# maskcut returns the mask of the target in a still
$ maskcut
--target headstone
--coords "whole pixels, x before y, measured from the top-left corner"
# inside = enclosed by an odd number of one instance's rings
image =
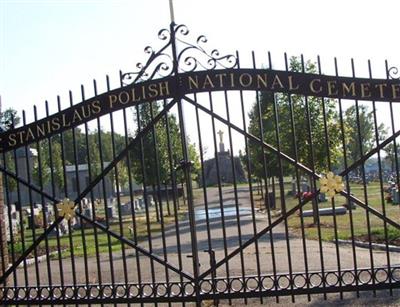
[[[30,210],[27,209],[26,213],[27,221],[28,222],[27,225],[27,229],[33,229],[34,226],[32,213],[31,214]]]
[[[47,224],[51,224],[54,220],[54,212],[52,204],[48,203],[46,203],[43,207],[43,212],[44,212]]]
[[[87,207],[83,209],[83,215],[89,219],[93,219],[93,211],[91,207],[92,206],[87,206]]]
[[[61,237],[67,233],[68,233],[68,225],[64,223],[66,222],[64,218],[58,225],[59,226],[54,228],[50,231],[49,236],[49,237],[53,237],[57,236],[57,234]],[[50,223],[49,225],[51,225]]]
[[[400,191],[398,189],[394,188],[393,187],[391,192],[392,196],[392,203],[395,205],[400,204]]]
[[[349,209],[349,204],[351,208],[353,210],[355,210],[357,207],[351,199],[348,199],[348,202],[343,205],[345,208]],[[353,196],[355,195],[351,193],[351,196]]]
[[[115,207],[111,204],[112,205],[108,205],[107,208],[107,215],[109,219],[115,218],[114,217],[114,211],[113,207]]]
[[[65,235],[69,233],[68,221],[65,219],[63,219],[59,224],[58,228],[59,228],[60,233],[61,237],[63,235]]]
[[[135,199],[134,202],[134,210],[136,211],[140,209],[140,206],[139,199]]]
[[[333,215],[333,209],[331,208],[321,208],[323,209],[319,209],[318,212],[320,216],[329,216]],[[338,215],[342,215],[346,214],[347,210],[346,208],[342,207],[336,207],[335,210],[335,214]],[[305,210],[307,211],[303,211],[302,216],[303,217],[312,217],[313,215],[313,210]]]
[[[138,209],[140,210],[144,208],[145,206],[144,198],[140,198],[138,201]]]
[[[53,228],[48,234],[48,237],[56,237],[57,235],[57,231],[58,233],[61,238],[62,234],[61,236],[60,231],[57,230],[57,227]]]
[[[27,209],[28,215],[28,228],[31,229],[41,227],[43,227],[43,218],[42,214],[41,209],[39,210],[38,208],[34,208],[32,212],[30,209]]]
[[[81,218],[80,218],[77,216],[75,216],[72,221],[74,222],[71,222],[71,226],[75,229],[80,229],[81,227]]]
[[[297,183],[295,179],[293,179],[291,183],[291,195],[295,196],[297,193]]]
[[[301,184],[301,191],[304,192],[309,192],[310,190],[310,186],[309,188],[308,182],[303,181]]]
[[[326,196],[326,194],[324,193],[320,193],[318,196],[318,200],[321,202],[326,202],[327,201]]]
[[[130,215],[131,213],[131,204],[129,201],[128,203],[123,204],[122,203],[120,207],[121,209],[121,215]]]
[[[151,208],[152,205],[153,207],[155,203],[152,195],[149,195],[148,198],[148,204]]]
[[[45,215],[46,220],[47,224],[49,224],[53,222],[54,221],[54,217],[52,213],[53,212],[46,212]]]
[[[87,208],[90,204],[89,200],[85,197],[85,199],[84,197],[81,201],[81,205],[82,203],[83,208]]]

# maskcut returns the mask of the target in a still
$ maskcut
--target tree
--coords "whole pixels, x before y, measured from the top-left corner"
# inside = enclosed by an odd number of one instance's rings
[[[396,171],[396,160],[395,147],[393,143],[389,143],[384,149],[384,150],[386,154],[385,159],[384,157],[386,163],[389,165],[390,170],[392,173]],[[397,164],[400,165],[400,145],[396,144],[397,150],[397,160],[398,158]]]
[[[126,165],[126,160],[121,160],[123,161],[119,161],[117,165],[118,177],[120,187],[123,189],[128,185],[129,181],[128,169]]]
[[[145,134],[142,138],[142,150],[140,145],[136,146],[132,151],[133,175],[137,182],[143,183],[142,169],[141,164],[141,154],[143,154],[144,164],[144,169],[146,177],[146,185],[156,185],[158,181],[162,182],[169,181],[171,172],[170,161],[172,159],[172,166],[176,167],[183,158],[180,130],[175,114],[170,114],[162,118],[154,125],[154,129]],[[161,106],[156,102],[150,103],[139,105],[139,115],[135,120],[139,119],[140,127],[144,129],[151,121],[153,116],[159,113]],[[195,145],[191,143],[188,137],[187,142],[189,157],[194,163],[194,173],[197,173],[200,166],[199,161],[199,157]],[[166,118],[168,121],[168,136],[167,133],[167,125]],[[170,156],[169,148],[171,148],[172,156]]]
[[[47,139],[39,142],[37,146],[35,145],[36,149],[38,153],[38,157],[34,159],[32,167],[32,174],[34,182],[39,185],[41,184],[44,188],[50,181],[51,175],[51,171],[49,163],[49,158],[48,141]],[[40,155],[40,161],[39,159],[39,154]]]
[[[56,186],[61,189],[64,185],[65,184],[64,179],[63,167],[63,163],[60,143],[52,141],[52,151],[50,154],[52,155],[53,173],[53,174],[55,181]]]
[[[0,112],[0,128],[4,131],[8,130],[13,127],[18,125],[20,121],[20,117],[17,115],[17,111],[15,109],[9,108],[4,111],[5,112]]]
[[[155,124],[153,129],[146,133],[141,139],[141,143],[134,147],[130,154],[132,166],[131,171],[134,179],[139,183],[143,183],[147,186],[151,186],[154,193],[158,184],[161,185],[166,182],[170,182],[172,171],[175,173],[177,181],[183,180],[183,173],[181,170],[174,172],[176,167],[183,158],[182,149],[181,132],[175,115],[170,113],[163,117]],[[154,101],[146,104],[141,104],[138,108],[138,114],[135,115],[136,122],[139,122],[141,129],[145,128],[161,110],[161,105]],[[195,145],[191,143],[188,137],[187,142],[189,157],[194,163],[192,167],[192,174],[195,180],[200,166],[199,157]],[[167,120],[168,122],[168,131],[167,128]],[[153,196],[157,196],[155,192]],[[144,160],[142,165],[142,159]],[[144,181],[144,175],[146,180]]]
[[[340,154],[340,127],[338,123],[338,113],[334,100],[315,97],[306,97],[299,95],[291,95],[289,100],[287,94],[275,94],[271,92],[261,92],[258,97],[260,106],[255,102],[249,114],[249,132],[260,138],[260,112],[263,129],[263,141],[277,148],[278,146],[276,134],[276,130],[279,129],[280,148],[282,152],[294,158],[296,145],[298,161],[309,168],[314,168],[318,173],[328,170],[327,154],[329,149],[330,159],[333,166],[338,165]],[[258,178],[264,178],[263,160],[265,156],[267,169],[269,176],[281,176],[279,168],[278,155],[263,149],[258,143],[249,141],[250,164],[253,174]],[[292,57],[290,61],[290,71],[302,71],[302,64],[298,58]],[[305,73],[317,73],[316,64],[307,60],[305,64]],[[293,174],[294,167],[283,160],[283,175]],[[325,136],[325,123],[329,137],[329,142],[327,147]],[[311,158],[310,135],[312,143],[313,163]],[[308,114],[312,131],[309,131]],[[294,132],[292,128],[292,118],[293,114],[293,120]],[[278,120],[274,119],[276,112]],[[323,103],[325,107],[325,117],[324,114]]]
[[[366,105],[360,104],[358,107],[358,113],[356,105],[350,106],[345,112],[344,121],[346,133],[346,143],[347,155],[349,159],[349,164],[354,163],[361,158],[362,155],[367,153],[374,147],[375,141],[375,129],[373,113]],[[386,136],[386,128],[382,122],[377,128],[378,130],[378,135],[381,140]],[[357,177],[361,175],[361,169],[357,167],[356,172]]]
[[[131,160],[133,165],[132,169],[134,178],[138,182],[155,187],[157,183],[157,179],[161,182],[166,180],[169,169],[168,156],[168,148],[165,129],[161,126],[159,121],[154,127],[154,134],[151,130],[141,138],[141,144],[134,147],[133,152],[133,157]],[[136,114],[136,121],[140,124],[141,129],[147,126],[151,121],[153,115],[158,113],[160,108],[157,102],[151,102],[139,106],[139,114]],[[174,135],[174,128],[170,124],[171,138],[173,139]],[[144,162],[143,164],[144,168],[142,170],[142,154]],[[146,180],[144,183],[144,175]],[[173,140],[170,142],[173,144]]]
[[[339,163],[340,151],[340,127],[338,119],[338,112],[334,100],[308,96],[294,95],[282,94],[271,92],[261,92],[249,113],[249,125],[248,129],[250,133],[262,139],[266,143],[277,149],[279,144],[281,152],[293,158],[297,157],[298,162],[317,172],[324,172],[329,168],[328,153],[332,169]],[[247,161],[251,169],[251,173],[262,182],[265,177],[265,167],[268,177],[272,178],[272,193],[275,194],[275,186],[274,177],[278,176],[282,181],[284,176],[291,175],[295,177],[295,170],[293,166],[275,153],[267,150],[257,142],[249,140],[249,157],[242,157],[242,161]],[[297,57],[291,57],[289,65],[290,71],[303,72],[303,64]],[[315,63],[308,61],[304,64],[304,72],[317,74],[317,67]],[[316,213],[318,209],[317,203],[313,199],[313,211]],[[269,195],[263,193],[266,205],[268,206]],[[317,215],[313,214],[315,224],[317,221]],[[328,141],[325,136],[326,129],[328,133]],[[260,122],[263,129],[262,134],[260,128]],[[310,177],[310,185],[314,184]],[[300,175],[305,174],[300,171]]]
[[[16,126],[20,123],[20,118],[17,114],[17,111],[11,108],[7,108],[4,112],[0,112],[0,132],[2,131],[6,131]],[[5,153],[5,164],[8,169],[13,171],[14,173],[15,171],[15,163],[14,159],[13,152],[9,151],[10,152]],[[17,181],[10,177],[8,177],[7,180],[2,180],[4,185],[7,181],[7,188],[10,192],[15,190],[17,186]]]
[[[61,145],[56,138],[52,138],[43,140],[39,142],[39,146],[34,145],[36,149],[40,155],[40,170],[39,167],[39,161],[38,156],[34,161],[32,168],[32,173],[34,181],[38,186],[41,182],[45,188],[51,182],[52,176],[54,179],[54,186],[61,189],[64,185],[63,163],[61,151]],[[50,146],[50,141],[51,143],[51,149]]]

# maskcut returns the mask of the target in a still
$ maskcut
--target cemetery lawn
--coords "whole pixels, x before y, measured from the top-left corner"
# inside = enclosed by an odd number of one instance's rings
[[[383,220],[369,212],[369,228],[368,226],[366,210],[356,205],[356,209],[352,209],[352,220],[353,228],[351,224],[349,211],[344,215],[336,215],[337,233],[338,239],[349,240],[353,230],[355,240],[362,241],[369,241],[369,235],[372,242],[381,243],[385,243],[385,229]],[[372,182],[367,185],[368,205],[383,214],[380,184],[377,182]],[[331,241],[335,240],[334,216],[320,216],[320,227],[322,240],[327,241]],[[318,227],[313,224],[313,217],[303,217],[306,237],[310,239],[319,239]],[[400,221],[400,206],[389,203],[383,200],[386,212],[386,216],[396,222]],[[389,244],[400,246],[400,230],[387,224],[387,236]],[[297,212],[288,218],[288,225],[296,235],[301,236],[301,219]],[[365,200],[364,195],[364,189],[362,185],[353,183],[351,186],[351,190],[355,197],[363,201]],[[340,207],[347,203],[346,199],[340,195],[336,195],[334,199],[335,207]],[[286,201],[288,210],[298,204],[298,200],[290,196],[286,196]],[[319,208],[332,208],[332,203],[329,198],[328,201],[319,204]],[[303,207],[303,210],[311,210],[311,202]],[[279,205],[279,200],[276,201]]]
[[[73,256],[83,256],[85,250],[87,256],[91,257],[96,255],[96,246],[99,253],[109,252],[109,246],[114,253],[122,250],[122,246],[121,241],[108,235],[100,229],[97,229],[97,243],[96,245],[95,231],[93,227],[85,227],[87,228],[73,230],[72,235]],[[144,213],[136,214],[136,227],[137,239],[139,242],[147,239],[147,221]],[[60,236],[60,249],[63,258],[70,257],[71,252],[69,235]],[[128,239],[134,240],[133,232],[131,234],[132,222],[131,218],[125,218],[122,223],[123,235]],[[160,233],[161,229],[161,223],[157,222],[155,212],[151,210],[150,215],[150,233],[155,234]],[[57,248],[58,249],[56,235],[47,238],[51,258],[58,258]],[[25,229],[25,249],[29,247],[33,242],[32,230]],[[118,234],[121,234],[120,228],[120,224],[117,219],[109,223],[109,229]],[[43,240],[37,248],[37,256],[46,255],[46,240]],[[21,255],[23,251],[21,242],[14,243],[14,254],[16,259]],[[175,221],[175,216],[163,216],[164,226],[172,225]],[[182,206],[178,212],[178,220],[182,219],[186,213],[186,208]],[[43,233],[43,229],[36,229],[36,237]],[[84,248],[82,237],[82,232],[84,235],[86,247]],[[27,258],[35,257],[33,251]],[[125,244],[125,250],[131,248]],[[12,252],[10,247],[9,249],[10,257]]]

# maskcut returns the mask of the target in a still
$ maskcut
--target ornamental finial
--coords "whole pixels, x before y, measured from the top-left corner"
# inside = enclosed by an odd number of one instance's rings
[[[320,191],[323,193],[327,193],[329,197],[334,197],[336,193],[340,193],[343,189],[344,187],[342,181],[342,177],[336,175],[332,172],[327,172],[329,173],[325,177],[321,177],[319,181],[320,183]]]
[[[63,217],[67,220],[71,220],[74,216],[75,218],[75,212],[74,207],[75,209],[75,203],[67,198],[63,198],[65,199],[60,203],[57,204],[57,207],[59,211],[59,215]]]

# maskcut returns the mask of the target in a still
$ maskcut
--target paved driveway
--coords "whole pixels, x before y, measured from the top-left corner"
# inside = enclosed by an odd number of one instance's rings
[[[298,272],[304,272],[307,264],[309,271],[320,271],[322,267],[326,270],[337,270],[339,265],[341,270],[354,268],[353,251],[350,246],[340,245],[338,258],[336,245],[329,242],[324,242],[320,245],[318,241],[310,240],[303,242],[301,238],[290,232],[286,233],[284,221],[273,228],[272,232],[268,233],[218,268],[216,277],[270,274],[274,272],[274,263],[277,273]],[[238,188],[237,195],[231,187],[225,187],[220,190],[216,188],[207,188],[207,194],[208,212],[205,205],[204,196],[200,190],[196,192],[195,206],[197,247],[199,253],[200,273],[205,272],[210,266],[210,254],[205,251],[211,249],[215,251],[216,262],[222,260],[239,246],[254,236],[258,232],[269,225],[267,214],[251,206],[251,196],[247,188]],[[138,282],[139,276],[142,281],[180,280],[180,276],[160,264],[150,261],[148,257],[140,254],[137,258],[134,249],[127,249],[125,262],[122,257],[121,252],[114,253],[112,262],[107,253],[101,255],[102,282],[121,281]],[[153,235],[151,242],[153,252],[170,264],[191,274],[193,270],[192,257],[192,240],[188,217],[178,221],[177,225],[171,224],[165,228],[165,237],[158,235]],[[372,256],[374,266],[387,266],[388,257],[393,265],[400,265],[400,253],[387,253],[383,251],[372,251],[362,248],[356,248],[356,261],[359,268],[365,267],[370,269]],[[52,283],[59,283],[61,273],[65,283],[71,283],[73,279],[71,260],[65,258],[63,270],[60,274],[58,260],[51,260],[50,264],[53,272]],[[75,270],[77,282],[85,283],[85,264],[82,258],[75,258]],[[99,279],[96,258],[92,257],[88,262],[89,282],[97,283]],[[45,261],[39,264],[40,279],[42,284],[47,284],[47,265]],[[30,284],[36,284],[36,279],[34,266],[28,267]],[[147,240],[140,242],[140,246],[146,249],[151,249]],[[23,268],[18,268],[19,281],[23,281]],[[221,203],[225,219],[221,218]],[[113,265],[113,276],[110,269]],[[209,220],[205,219],[207,212]],[[140,267],[140,276],[137,273]],[[126,274],[124,269],[126,263]]]

